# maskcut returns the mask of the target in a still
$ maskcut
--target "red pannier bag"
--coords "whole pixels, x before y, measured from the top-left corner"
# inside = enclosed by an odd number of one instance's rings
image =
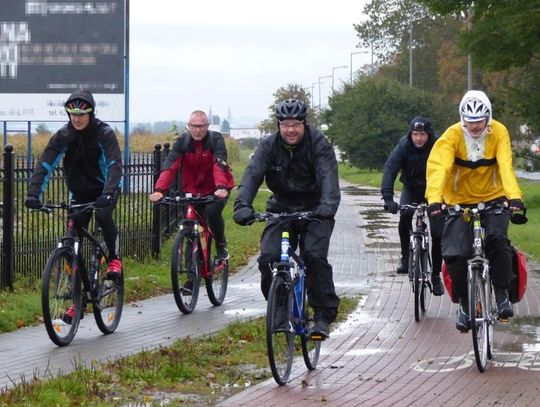
[[[453,303],[459,303],[459,299],[456,297],[454,297],[453,290],[452,280],[450,275],[448,271],[446,263],[443,260],[441,271],[444,284],[446,288],[446,292],[447,292],[450,298]]]
[[[513,276],[510,287],[508,291],[509,299],[512,303],[517,303],[522,299],[525,293],[527,284],[527,267],[526,258],[523,253],[511,246],[513,252],[512,259],[512,272]],[[453,295],[452,279],[448,271],[446,263],[443,260],[442,271],[441,269],[444,284],[447,292],[450,298],[453,303],[459,303],[459,299]]]
[[[527,284],[527,264],[525,255],[520,251],[513,247],[511,247],[513,252],[512,261],[513,265],[512,269],[513,273],[513,279],[509,291],[509,299],[511,303],[516,303],[520,301],[523,297],[525,293]]]

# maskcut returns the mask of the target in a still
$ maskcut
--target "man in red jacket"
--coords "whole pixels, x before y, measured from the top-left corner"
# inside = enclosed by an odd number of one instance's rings
[[[173,145],[172,150],[166,158],[163,169],[155,185],[155,192],[150,195],[150,201],[155,202],[160,200],[176,180],[179,173],[180,192],[203,196],[213,194],[220,199],[206,205],[205,209],[207,220],[216,240],[217,254],[219,258],[228,259],[224,229],[224,220],[222,216],[222,211],[228,199],[230,190],[234,187],[234,180],[230,168],[227,164],[227,151],[223,136],[220,133],[208,130],[209,122],[205,112],[196,109],[190,116],[188,124],[188,131],[183,133]]]

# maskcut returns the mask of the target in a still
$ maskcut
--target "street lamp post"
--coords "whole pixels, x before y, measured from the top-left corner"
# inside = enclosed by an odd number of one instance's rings
[[[314,90],[314,86],[316,85],[320,85],[320,81],[318,82],[316,82],[312,83],[311,90],[311,106],[314,110],[313,100]],[[319,91],[320,93],[320,90]]]
[[[334,91],[334,74],[335,70],[349,67],[347,65],[343,65],[343,66],[332,67],[332,86],[331,84],[332,94]]]
[[[352,84],[353,78],[353,65],[352,63],[353,59],[353,55],[358,54],[364,53],[368,53],[370,51],[366,50],[362,50],[364,51],[359,51],[350,53],[350,81]],[[372,63],[373,65],[373,62]]]
[[[333,76],[329,75],[328,75],[317,78],[319,79],[318,85],[319,83],[319,113],[322,109],[321,108],[321,83],[325,83],[321,81],[321,80],[325,78],[330,78]]]

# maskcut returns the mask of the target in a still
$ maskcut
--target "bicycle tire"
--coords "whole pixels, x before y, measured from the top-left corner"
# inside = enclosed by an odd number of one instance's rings
[[[193,245],[198,244],[196,236],[190,227],[181,229],[178,233],[173,246],[171,257],[171,270],[172,290],[176,304],[180,311],[185,314],[189,314],[193,312],[198,300],[200,284],[199,271],[199,259],[193,259]],[[194,252],[199,256],[198,250]]]
[[[42,285],[42,308],[44,323],[47,333],[52,342],[59,346],[67,346],[73,339],[77,331],[81,316],[82,297],[81,284],[80,278],[73,266],[73,258],[72,254],[68,248],[58,248],[53,251],[49,257],[44,269]],[[73,314],[68,317],[67,311],[73,305]]]
[[[95,255],[96,263],[90,266],[95,270],[90,269],[91,277],[93,284],[94,295],[93,312],[96,323],[101,332],[105,334],[111,334],[117,329],[122,315],[124,299],[124,272],[123,269],[119,276],[116,276],[114,280],[110,279],[106,279],[107,267],[106,255],[100,252]]]
[[[315,341],[311,340],[311,333],[314,323],[311,311],[307,304],[307,298],[305,286],[304,285],[303,294],[303,314],[302,321],[303,333],[301,336],[301,344],[303,359],[308,370],[312,370],[316,369],[320,355],[321,341]]]
[[[485,285],[486,293],[486,304],[488,304],[488,312],[489,318],[487,338],[488,343],[487,346],[487,356],[489,360],[492,360],[493,356],[492,350],[493,342],[494,319],[498,314],[496,303],[495,304],[493,293],[491,280]]]
[[[210,238],[208,242],[209,263],[208,267],[209,273],[209,277],[205,278],[205,283],[206,289],[210,302],[215,306],[221,305],[224,301],[227,289],[229,272],[229,265],[228,260],[220,259],[219,261],[216,256],[217,252],[214,253],[216,247],[212,238]]]
[[[422,280],[421,286],[420,301],[420,306],[422,313],[426,313],[428,306],[428,302],[427,298],[428,294],[428,287],[429,283],[427,280],[428,273],[429,255],[427,249],[421,249],[421,255],[420,259]]]
[[[489,345],[488,340],[488,307],[485,301],[485,293],[483,283],[479,276],[474,264],[469,270],[468,276],[469,286],[469,309],[470,321],[476,365],[480,372],[484,372],[486,368],[488,357],[488,349]]]
[[[292,302],[290,285],[282,275],[276,275],[273,280],[269,291],[267,307],[266,326],[267,351],[270,366],[274,379],[279,385],[283,385],[287,383],[291,370],[293,360],[294,348],[294,340],[295,334],[291,324],[291,310]],[[288,315],[287,320],[280,321],[279,316]]]
[[[421,292],[423,288],[421,273],[421,262],[420,258],[421,254],[420,249],[419,242],[416,242],[416,246],[413,252],[413,260],[412,264],[413,268],[413,281],[414,303],[414,311],[415,321],[418,322],[420,321],[421,303]]]

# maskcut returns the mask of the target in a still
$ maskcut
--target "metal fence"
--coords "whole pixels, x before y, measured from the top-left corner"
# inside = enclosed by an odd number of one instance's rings
[[[24,205],[28,182],[37,159],[15,154],[11,146],[7,144],[4,148],[3,160],[0,166],[0,185],[2,195],[0,244],[1,248],[0,267],[0,290],[13,287],[14,279],[27,279],[31,281],[39,279],[48,256],[65,231],[63,213],[46,214],[39,211],[30,211]],[[131,153],[129,163],[123,166],[123,189],[114,214],[114,218],[119,230],[121,255],[141,259],[159,255],[162,238],[173,233],[180,213],[178,209],[163,205],[153,205],[147,197],[152,191],[163,161],[170,150],[169,144],[165,144],[163,149],[158,144],[153,153]],[[54,173],[49,182],[44,201],[59,202],[68,200],[68,193],[63,177],[63,170],[60,166]]]

